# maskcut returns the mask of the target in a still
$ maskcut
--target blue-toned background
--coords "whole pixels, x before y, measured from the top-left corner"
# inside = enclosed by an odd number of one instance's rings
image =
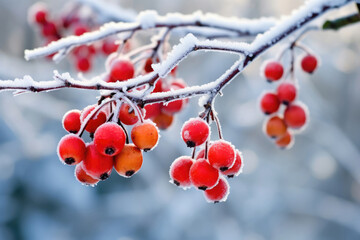
[[[244,173],[237,178],[230,180],[231,192],[227,202],[214,205],[206,202],[201,192],[194,189],[184,191],[169,183],[168,169],[172,161],[180,155],[191,153],[182,141],[179,134],[182,123],[200,111],[196,99],[191,100],[187,109],[177,115],[175,124],[167,131],[162,133],[159,145],[154,151],[145,154],[144,164],[140,172],[131,179],[121,178],[115,173],[106,181],[94,188],[82,186],[75,180],[72,167],[62,165],[56,155],[57,142],[65,133],[61,125],[62,115],[72,108],[82,108],[96,101],[96,93],[77,90],[63,90],[49,93],[29,94],[14,97],[8,92],[0,92],[0,239],[8,240],[21,239],[37,240],[42,239],[67,240],[73,239],[164,240],[204,239],[283,240],[324,239],[328,240],[349,239],[360,239],[360,57],[360,43],[359,24],[336,32],[315,32],[308,34],[304,41],[321,59],[321,66],[311,77],[297,70],[296,75],[300,83],[300,99],[309,107],[311,119],[307,129],[301,134],[296,136],[296,143],[290,151],[278,150],[265,136],[262,131],[263,116],[258,108],[258,97],[264,89],[274,88],[261,78],[259,71],[262,61],[277,54],[280,48],[274,48],[252,64],[224,90],[224,96],[217,99],[216,105],[226,138],[243,152],[245,164]],[[35,1],[25,0],[0,0],[0,79],[11,79],[28,74],[38,81],[51,80],[53,70],[74,71],[66,60],[57,65],[42,59],[28,62],[23,59],[23,50],[40,46],[41,40],[36,32],[27,22],[27,9]],[[278,17],[291,12],[304,1],[266,0],[181,0],[129,1],[111,1],[138,12],[147,9],[155,9],[162,14],[175,11],[190,13],[196,10],[215,12],[225,16],[252,17],[271,16]],[[179,68],[179,74],[191,85],[212,81],[223,73],[235,58],[226,54],[198,53],[185,60]],[[48,1],[53,13],[58,15],[65,1]],[[338,16],[354,11],[354,6],[348,6],[343,10],[330,13],[328,17]],[[103,59],[99,59],[94,73],[103,71]]]

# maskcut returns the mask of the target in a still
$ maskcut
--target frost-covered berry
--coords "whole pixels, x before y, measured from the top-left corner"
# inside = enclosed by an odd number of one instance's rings
[[[107,118],[105,112],[101,111],[100,110],[97,114],[93,115],[89,121],[87,123],[85,129],[87,131],[90,133],[94,133],[97,128],[104,123],[105,123]],[[83,109],[83,110],[80,117],[81,122],[83,123],[87,118],[90,113],[91,115],[93,110],[94,112],[95,106],[96,105],[90,105]]]
[[[68,165],[73,165],[77,164],[83,160],[85,158],[86,146],[84,142],[81,138],[74,134],[68,134],[63,137],[59,142],[58,147],[58,155],[61,161]]]
[[[275,144],[279,147],[285,149],[285,148],[289,148],[293,145],[294,139],[294,138],[287,130],[286,134],[276,140]]]
[[[199,118],[192,118],[185,122],[182,128],[181,132],[182,138],[188,147],[193,147],[198,146],[202,144],[208,139],[210,132],[210,128],[208,124],[202,119],[198,117]]]
[[[292,104],[285,109],[284,116],[284,120],[287,125],[288,126],[292,128],[300,128],[304,126],[306,122],[307,118],[307,116],[306,112],[303,107],[302,107],[298,105]]]
[[[140,123],[138,124],[133,127],[131,131],[131,138],[133,143],[139,148],[145,151],[149,151],[157,145],[158,139],[159,137],[158,130],[154,123],[149,120],[144,121],[146,122]]]
[[[208,154],[208,159],[210,164],[215,168],[221,171],[225,171],[232,167],[235,161],[236,155],[236,153],[234,147],[229,142],[222,140],[217,140],[219,141],[212,142],[211,146],[209,147]]]
[[[81,112],[78,110],[69,110],[63,117],[62,124],[64,129],[69,132],[72,133],[76,133],[80,130],[81,126],[81,123],[80,118]]]
[[[170,101],[172,102],[163,103],[162,107],[162,111],[165,113],[170,114],[174,114],[182,110],[185,105],[187,101],[186,99],[177,99],[179,100]],[[165,93],[166,92],[173,90],[176,90],[185,88],[178,84],[172,84],[171,83],[170,88],[164,88],[162,89]]]
[[[117,173],[121,176],[126,177],[130,177],[139,171],[141,167],[143,162],[143,158],[141,150],[139,148],[132,144],[126,144],[120,153],[114,157],[114,167]]]
[[[86,172],[83,167],[83,163],[82,162],[78,164],[77,164],[75,168],[75,176],[77,180],[81,183],[85,185],[92,186],[96,185],[99,181],[99,180],[94,178],[88,174]]]
[[[264,74],[267,80],[270,82],[279,80],[283,75],[284,70],[282,64],[276,61],[271,61],[266,63],[264,71]]]
[[[261,110],[266,114],[271,114],[277,112],[279,108],[280,104],[280,102],[278,97],[276,94],[268,92],[269,93],[265,93],[262,97],[260,103]]]
[[[92,143],[86,147],[86,152],[85,157],[83,161],[83,165],[84,169],[88,174],[94,178],[101,180],[105,180],[110,176],[113,166],[113,159],[112,157],[103,155],[99,153],[96,149],[95,145]]]
[[[277,138],[282,136],[286,133],[287,127],[283,119],[278,116],[276,116],[269,118],[265,123],[265,131],[268,136],[272,138]]]
[[[199,189],[202,190],[210,189],[216,185],[219,179],[219,171],[215,168],[209,164],[209,162],[205,159],[198,159],[198,160],[194,162],[190,169],[190,179],[193,185]]]
[[[183,156],[178,158],[171,164],[169,173],[173,183],[178,186],[181,187],[186,188],[191,186],[190,173],[190,169],[194,162],[192,158],[185,156]]]
[[[161,104],[159,103],[154,103],[152,104],[148,104],[144,107],[145,111],[145,119],[153,118],[159,115],[160,113],[161,115]]]
[[[242,157],[241,153],[237,150],[236,151],[236,158],[234,163],[232,167],[227,170],[222,172],[222,174],[227,176],[229,178],[233,178],[231,177],[237,176],[241,173],[242,165]]]
[[[122,81],[124,81],[134,77],[135,70],[134,67],[133,63],[129,60],[127,59],[115,59],[111,64],[110,77],[111,75],[111,82]]]
[[[296,99],[297,90],[294,84],[288,83],[282,83],[278,86],[277,91],[277,96],[280,101],[284,104],[287,105]]]
[[[115,123],[111,122],[107,122],[96,129],[94,136],[94,144],[98,152],[106,156],[114,156],[119,153],[120,153],[123,148],[125,144],[126,138],[124,131],[120,126]]]
[[[222,177],[221,176],[217,184],[217,185],[210,189],[205,190],[204,193],[206,200],[209,202],[215,203],[222,202],[226,201],[228,195],[230,191],[230,187],[226,179]]]
[[[304,57],[303,58],[301,62],[302,69],[306,72],[311,74],[312,73],[314,72],[317,66],[317,58],[313,55],[312,55],[309,54]]]
[[[119,118],[122,123],[126,125],[133,125],[138,122],[138,117],[135,112],[135,110],[131,108],[129,104],[125,103],[123,103],[120,108],[119,114]]]
[[[156,125],[159,129],[164,130],[168,128],[172,125],[174,118],[174,116],[169,114],[163,113],[158,114],[160,115],[155,116],[152,120]]]
[[[102,44],[102,48],[101,48],[103,53],[107,55],[109,55],[114,52],[116,52],[119,46],[119,44],[118,44],[112,39],[105,39]]]
[[[79,72],[86,72],[90,70],[91,68],[91,63],[89,59],[85,57],[81,57],[76,59],[76,67]]]

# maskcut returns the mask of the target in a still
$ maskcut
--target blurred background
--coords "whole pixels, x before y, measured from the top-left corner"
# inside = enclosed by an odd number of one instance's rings
[[[359,59],[360,45],[359,24],[338,31],[314,32],[307,34],[303,42],[321,58],[321,65],[312,76],[296,71],[300,87],[299,99],[309,107],[310,121],[306,130],[296,137],[294,146],[289,150],[279,150],[262,132],[264,117],[258,106],[258,99],[263,90],[275,88],[261,77],[259,70],[263,60],[277,55],[282,46],[275,47],[254,62],[223,91],[224,96],[217,99],[216,105],[223,128],[225,139],[232,142],[243,153],[245,165],[243,174],[230,180],[231,192],[226,203],[210,204],[206,202],[202,193],[194,189],[184,191],[169,183],[168,169],[173,160],[179,156],[191,154],[180,137],[180,129],[184,121],[201,111],[196,99],[192,99],[186,109],[176,116],[176,120],[170,129],[161,133],[160,143],[154,151],[144,154],[144,164],[140,172],[130,179],[125,179],[114,173],[107,181],[99,183],[95,188],[82,186],[74,177],[74,168],[62,165],[56,154],[56,147],[60,138],[66,134],[61,125],[62,116],[67,111],[74,108],[81,109],[96,102],[97,93],[78,90],[62,90],[54,92],[37,94],[25,94],[15,97],[9,92],[1,92],[0,100],[0,239],[8,240],[23,239],[35,240],[44,239],[110,239],[127,240],[150,239],[162,240],[193,239],[241,239],[245,240],[360,239],[360,63]],[[53,70],[75,74],[72,62],[67,59],[58,64],[42,59],[26,62],[23,57],[23,51],[43,44],[36,27],[30,26],[27,20],[27,10],[36,1],[30,0],[0,0],[0,79],[13,79],[28,74],[38,81],[51,80]],[[264,0],[172,0],[134,1],[101,1],[137,11],[153,8],[162,14],[175,11],[190,13],[199,10],[230,16],[255,18],[263,16],[281,17],[301,5],[304,1]],[[228,54],[210,53],[198,53],[192,55],[179,66],[179,75],[192,85],[213,81],[229,67],[236,58]],[[52,15],[59,16],[66,1],[44,1],[49,5]],[[96,62],[94,70],[85,76],[89,77],[104,71],[104,58],[99,57]],[[351,5],[325,16],[331,18],[355,11],[355,6]]]

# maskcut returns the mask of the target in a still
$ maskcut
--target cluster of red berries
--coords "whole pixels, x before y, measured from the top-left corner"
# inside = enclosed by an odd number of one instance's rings
[[[174,119],[174,115],[179,112],[185,107],[188,102],[188,99],[179,99],[168,103],[158,103],[148,104],[144,106],[145,114],[145,119],[150,119],[156,124],[158,128],[164,130],[171,126]],[[135,69],[134,65],[131,60],[131,59],[123,57],[118,57],[118,54],[114,54],[109,56],[106,68],[108,69],[108,73],[105,74],[105,82],[112,82],[125,81],[134,77],[135,75]],[[171,75],[165,79],[158,79],[156,82],[152,93],[165,92],[180,89],[187,87],[187,84],[180,78],[175,78],[176,69],[171,72]],[[151,58],[146,60],[143,70],[144,74],[153,71],[151,66],[152,62]],[[136,89],[138,90],[142,90],[143,86]]]
[[[30,22],[35,24],[40,28],[42,37],[46,40],[44,46],[67,35],[71,34],[79,36],[91,30],[95,30],[97,26],[86,17],[81,17],[77,8],[73,9],[72,11],[68,11],[60,17],[50,17],[50,12],[46,5],[42,3],[37,3],[31,7],[29,13],[29,18]],[[116,52],[119,46],[116,42],[114,38],[109,38],[105,40],[91,45],[85,45],[77,47],[73,50],[72,55],[75,62],[76,69],[82,72],[86,72],[90,70],[92,66],[92,62],[93,58],[96,54],[101,52],[106,55],[110,55],[111,53]],[[47,56],[51,59],[54,54]]]
[[[228,183],[224,176],[231,178],[240,174],[242,170],[242,157],[240,152],[234,148],[232,144],[223,140],[219,140],[209,143],[210,129],[209,124],[201,118],[193,118],[184,123],[181,133],[182,138],[188,147],[198,147],[205,144],[205,147],[197,153],[196,157],[184,156],[177,158],[171,165],[169,173],[171,178],[171,182],[180,187],[185,189],[193,186],[204,191],[205,198],[209,202],[218,203],[216,202],[226,201],[230,188]]]
[[[63,122],[63,128],[70,133],[66,135],[60,140],[58,147],[58,154],[61,161],[68,165],[76,165],[75,174],[76,178],[82,183],[88,185],[94,185],[100,181],[108,178],[114,168],[119,175],[125,177],[130,177],[139,171],[142,165],[143,161],[142,151],[148,151],[154,148],[157,144],[159,136],[157,128],[154,123],[149,120],[144,121],[141,117],[135,121],[129,109],[129,105],[122,103],[119,113],[117,118],[117,122],[110,121],[113,117],[113,113],[109,112],[109,108],[100,108],[93,105],[87,107],[81,111],[77,110],[71,110],[64,115]],[[88,131],[93,140],[89,143],[85,143],[81,136],[84,130]],[[128,134],[122,124],[131,125],[135,124],[131,131],[131,139],[133,143],[129,143]],[[112,107],[116,107],[116,103],[111,103]]]
[[[303,103],[295,102],[298,92],[298,88],[293,79],[289,81],[285,78],[278,86],[275,92],[267,92],[262,95],[260,102],[260,108],[266,115],[270,115],[268,119],[265,121],[264,128],[265,133],[271,138],[275,140],[276,145],[281,148],[288,148],[292,146],[294,139],[294,131],[290,130],[302,130],[306,124],[308,116],[306,107]],[[264,75],[269,82],[275,82],[280,80],[284,74],[284,69],[282,64],[277,61],[270,61],[265,64]],[[302,58],[301,65],[304,72],[311,73],[316,69],[317,64],[317,60],[315,56],[308,54]]]

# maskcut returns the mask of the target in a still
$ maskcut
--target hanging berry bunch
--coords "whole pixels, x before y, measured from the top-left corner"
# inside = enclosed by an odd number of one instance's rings
[[[80,36],[87,32],[97,29],[99,26],[94,17],[95,13],[87,11],[82,11],[82,6],[78,4],[72,4],[69,9],[67,9],[58,16],[51,15],[47,5],[43,3],[37,3],[31,7],[29,11],[29,22],[33,24],[38,28],[45,45],[70,35]],[[71,57],[77,70],[81,72],[87,72],[91,70],[95,55],[101,53],[107,56],[114,52],[116,52],[119,46],[116,42],[116,38],[112,37],[97,43],[75,47],[71,53]],[[46,57],[50,60],[56,54],[52,54]]]
[[[187,146],[193,149],[192,156],[182,156],[176,159],[172,164],[169,171],[172,183],[184,189],[189,188],[193,186],[198,189],[204,191],[204,195],[207,201],[215,203],[226,200],[230,190],[228,182],[224,176],[231,178],[240,174],[243,166],[241,153],[229,142],[223,140],[219,120],[213,110],[207,110],[197,118],[192,118],[185,122],[181,131],[181,136]],[[218,131],[220,140],[210,141],[210,120],[215,121]],[[197,147],[202,149],[195,155]]]
[[[305,55],[299,56],[301,59],[301,69],[305,72],[310,74],[314,72],[317,66],[317,58],[306,48],[295,41],[288,48],[284,49],[280,55],[278,60],[272,60],[264,63],[264,75],[269,83],[278,82],[279,83],[275,91],[268,91],[263,94],[260,101],[260,107],[263,113],[270,116],[265,120],[264,127],[264,131],[266,135],[275,140],[276,145],[281,148],[290,148],[294,141],[294,134],[303,130],[308,120],[307,106],[296,99],[299,91],[298,85],[294,76],[295,48],[300,49],[305,52]],[[290,66],[284,77],[284,69],[283,65],[280,61],[286,51],[290,51],[291,57]]]
[[[143,159],[143,152],[151,150],[157,145],[159,137],[158,129],[152,121],[143,119],[143,114],[139,108],[128,100],[114,95],[110,100],[105,100],[97,105],[92,105],[85,108],[81,111],[77,110],[71,110],[64,115],[63,122],[63,128],[70,133],[64,136],[60,141],[58,147],[58,154],[61,161],[68,165],[76,165],[75,174],[76,178],[81,182],[88,185],[93,185],[101,180],[105,180],[110,176],[113,167],[118,174],[124,177],[130,177],[139,171],[142,165]],[[89,131],[92,141],[86,144],[81,137],[85,131]],[[126,123],[128,125],[133,125],[130,136],[132,143],[130,143],[128,134],[126,128],[122,125]]]

